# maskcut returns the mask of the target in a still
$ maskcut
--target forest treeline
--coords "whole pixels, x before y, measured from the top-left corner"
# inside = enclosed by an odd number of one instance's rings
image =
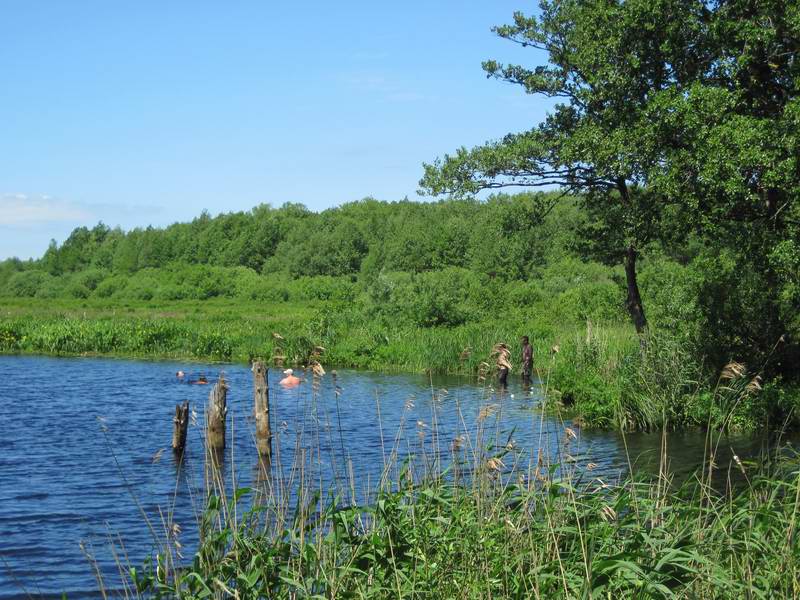
[[[614,269],[586,260],[578,244],[587,217],[574,202],[555,202],[556,194],[496,195],[486,201],[452,200],[430,203],[363,200],[316,213],[293,203],[278,208],[262,205],[250,211],[209,216],[206,212],[191,222],[125,232],[102,225],[78,228],[60,245],[53,242],[41,259],[31,261],[7,260],[0,264],[0,290],[4,296],[83,299],[92,298],[138,301],[202,300],[220,296],[269,301],[356,301],[398,321],[425,327],[459,325],[501,311],[528,310],[539,300],[551,301],[568,291],[577,298],[570,303],[570,321],[593,319],[616,320],[620,315],[619,274]]]
[[[78,227],[60,246],[54,241],[40,260],[25,263],[15,260],[3,262],[4,283],[17,270],[37,270],[55,277],[92,268],[127,276],[147,268],[161,268],[176,264],[200,264],[223,267],[246,267],[261,274],[287,273],[293,276],[350,276],[383,270],[421,272],[459,266],[477,272],[492,273],[505,280],[528,279],[543,263],[553,243],[553,233],[543,228],[543,210],[548,194],[525,194],[517,196],[500,195],[483,202],[475,200],[455,200],[427,203],[406,201],[388,202],[366,199],[316,213],[299,204],[285,204],[277,209],[265,204],[248,211],[211,216],[205,213],[188,223],[177,223],[163,229],[150,227],[125,233],[101,223],[92,228]],[[577,223],[577,212],[568,206],[558,208],[568,227]]]
[[[249,211],[209,216],[206,212],[190,222],[124,232],[101,224],[77,228],[62,244],[53,243],[38,261],[10,259],[0,263],[0,293],[8,297],[153,302],[221,297],[273,302],[328,301],[395,326],[453,327],[470,323],[536,320],[555,329],[566,324],[625,323],[625,273],[617,258],[606,251],[603,232],[579,199],[541,192],[425,203],[407,201],[389,202],[366,199],[319,212],[289,203],[276,209],[264,204]],[[712,372],[734,358],[749,363],[770,376],[796,377],[798,322],[792,276],[776,283],[774,274],[755,271],[746,248],[740,253],[697,235],[678,245],[663,237],[640,249],[639,281],[651,328],[678,337],[697,362]]]

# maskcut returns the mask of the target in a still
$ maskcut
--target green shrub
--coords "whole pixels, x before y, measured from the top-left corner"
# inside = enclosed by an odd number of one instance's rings
[[[8,294],[12,296],[21,297],[34,297],[40,289],[50,282],[53,278],[50,274],[44,271],[35,270],[28,270],[15,273],[9,278],[6,288]]]
[[[66,285],[65,290],[66,295],[71,298],[82,299],[88,298],[91,294],[91,290],[87,287],[76,282],[72,282]]]
[[[184,287],[169,283],[170,284],[164,284],[159,287],[153,299],[171,301],[193,298],[191,292]]]
[[[332,301],[352,301],[355,296],[355,284],[347,277],[334,277],[321,275],[313,277],[301,277],[288,284],[291,301],[311,301],[315,300]]]
[[[128,285],[123,288],[116,293],[114,297],[126,298],[134,300],[142,300],[147,301],[153,299],[159,286],[159,282],[155,279],[141,272],[139,272],[128,280]]]
[[[35,297],[45,299],[54,299],[64,297],[64,296],[73,297],[68,294],[66,289],[68,285],[68,277],[49,277],[40,285],[36,292]]]
[[[527,281],[511,281],[506,284],[503,292],[508,306],[512,308],[527,308],[541,305],[546,301],[546,296],[541,286],[541,280],[531,280]]]
[[[697,302],[698,280],[696,271],[671,261],[664,259],[644,264],[640,270],[639,283],[651,328],[669,332],[674,336],[679,336],[692,345],[697,343],[703,318]]]
[[[94,291],[94,295],[100,298],[109,298],[113,296],[121,296],[123,291],[127,286],[129,281],[127,277],[122,275],[114,275],[100,282]]]
[[[232,297],[235,293],[236,270],[229,268],[202,265],[183,265],[174,267],[167,273],[172,276],[172,282],[179,288],[185,290],[185,297],[201,300],[216,297]]]
[[[95,290],[109,275],[108,271],[104,269],[92,268],[85,269],[87,270],[76,272],[71,278],[71,284],[79,286],[91,292]]]
[[[623,295],[619,285],[612,282],[586,282],[566,290],[557,296],[552,312],[557,319],[563,322],[579,323],[589,320],[597,322],[621,322],[625,317],[622,307]]]
[[[453,267],[439,271],[433,271],[416,274],[402,273],[381,273],[367,290],[368,300],[373,310],[391,319],[399,319],[422,327],[443,326],[456,326],[479,317],[482,312],[476,306],[481,290],[481,283],[479,277],[469,270]]]
[[[240,274],[235,283],[235,295],[246,300],[256,300],[278,302],[284,302],[288,301],[290,297],[289,284],[286,279],[278,275],[258,275],[254,272],[250,273]]]

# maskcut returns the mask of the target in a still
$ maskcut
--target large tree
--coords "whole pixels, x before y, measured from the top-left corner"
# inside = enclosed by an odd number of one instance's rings
[[[567,193],[577,193],[600,219],[599,238],[617,250],[605,256],[623,261],[627,279],[627,307],[638,332],[647,325],[636,278],[636,260],[644,245],[651,239],[679,239],[691,231],[721,244],[721,235],[733,246],[740,246],[744,238],[764,258],[774,254],[775,241],[783,243],[797,207],[797,68],[798,10],[796,2],[708,2],[685,0],[557,0],[541,2],[537,17],[515,13],[513,24],[494,28],[499,36],[535,50],[547,61],[532,68],[487,61],[483,66],[489,76],[522,86],[526,92],[560,100],[546,120],[534,128],[469,150],[462,148],[426,166],[421,189],[429,194],[472,194],[482,189],[512,186],[561,186]],[[747,237],[757,223],[779,235]],[[783,244],[782,265],[793,264],[784,257],[794,249]]]
[[[734,356],[748,356],[760,363],[769,359],[770,368],[797,375],[800,331],[800,290],[797,285],[800,268],[800,55],[800,4],[795,0],[730,0],[707,3],[702,43],[707,57],[699,74],[660,94],[651,104],[653,144],[658,150],[648,181],[651,190],[681,201],[683,222],[673,223],[693,230],[712,255],[723,252],[732,257],[737,271],[726,285],[714,295],[718,281],[709,273],[710,286],[699,296],[707,311],[707,338],[719,351],[719,361]]]
[[[462,148],[426,166],[421,188],[428,193],[470,194],[482,189],[515,186],[561,186],[567,193],[577,193],[583,201],[607,216],[601,236],[614,241],[616,252],[605,255],[624,262],[627,282],[627,308],[638,333],[648,326],[635,272],[639,252],[657,231],[666,200],[641,191],[647,184],[650,162],[656,159],[654,149],[641,147],[652,126],[647,115],[652,96],[696,74],[705,58],[695,40],[703,34],[704,10],[694,2],[681,0],[638,0],[622,2],[583,2],[572,0],[542,1],[538,18],[515,13],[513,24],[494,28],[497,35],[521,45],[543,51],[548,63],[531,68],[488,61],[482,65],[489,76],[522,86],[526,92],[561,100],[545,121],[534,128],[470,150]]]

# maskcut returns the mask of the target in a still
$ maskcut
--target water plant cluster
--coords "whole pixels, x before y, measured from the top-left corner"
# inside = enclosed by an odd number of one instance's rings
[[[408,478],[394,491],[382,491],[370,506],[342,507],[338,502],[322,503],[316,498],[300,507],[292,523],[277,531],[263,527],[258,508],[236,523],[225,519],[220,497],[213,497],[204,516],[201,547],[187,568],[173,569],[163,554],[131,573],[136,591],[158,598],[593,598],[792,598],[800,594],[800,545],[797,531],[800,508],[800,478],[796,471],[790,480],[756,476],[746,490],[723,495],[690,484],[674,492],[667,486],[629,481],[611,487],[601,482],[556,481],[545,471],[534,480],[505,481],[495,473],[502,459],[494,458],[470,485],[437,479],[414,483]]]
[[[143,563],[128,569],[128,597],[190,598],[788,598],[800,595],[800,470],[795,456],[779,450],[757,467],[734,456],[729,466],[715,462],[723,438],[708,433],[703,467],[689,480],[677,483],[669,473],[666,432],[662,437],[662,455],[658,475],[648,479],[631,476],[616,481],[597,476],[591,461],[577,465],[571,454],[577,451],[579,430],[562,424],[557,453],[518,448],[501,423],[496,403],[480,406],[475,426],[450,439],[441,438],[434,423],[402,426],[384,450],[384,476],[378,489],[360,496],[355,480],[329,487],[315,480],[313,465],[328,452],[315,446],[289,470],[297,486],[291,489],[272,464],[261,464],[261,475],[251,488],[230,489],[210,459],[207,507],[199,518],[197,552],[187,555],[185,534],[168,521],[160,548]],[[740,365],[731,364],[726,384],[741,377]],[[398,450],[407,445],[415,451],[401,460]]]

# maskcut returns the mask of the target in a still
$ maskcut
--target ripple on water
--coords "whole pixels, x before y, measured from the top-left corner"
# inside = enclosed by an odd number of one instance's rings
[[[251,371],[244,366],[144,362],[103,359],[65,359],[34,357],[0,357],[0,420],[5,426],[0,446],[0,559],[0,599],[27,597],[24,591],[57,599],[63,590],[71,598],[98,598],[92,570],[78,544],[85,542],[111,587],[119,586],[119,571],[107,541],[118,534],[133,564],[138,564],[155,546],[140,509],[160,531],[162,514],[170,510],[183,528],[183,540],[192,540],[197,494],[203,483],[202,433],[197,425],[190,428],[187,453],[179,466],[169,450],[174,405],[188,399],[200,422],[209,387],[179,384],[173,375],[178,369],[215,376],[223,367],[230,386],[228,401],[236,436],[226,453],[225,473],[235,472],[239,485],[250,485],[258,468],[253,439]],[[438,425],[439,443],[446,446],[466,428],[474,434],[478,410],[488,402],[498,404],[500,424],[485,428],[493,435],[505,437],[512,430],[518,448],[539,448],[553,459],[568,453],[579,466],[591,461],[597,464],[591,475],[616,479],[628,463],[625,446],[646,465],[658,451],[660,436],[628,436],[624,441],[616,434],[579,431],[579,438],[563,449],[564,425],[537,412],[538,391],[531,396],[512,386],[513,397],[486,397],[486,391],[465,379],[415,376],[339,371],[340,397],[336,397],[330,377],[326,377],[313,403],[308,384],[287,392],[275,384],[279,371],[270,372],[273,428],[280,440],[282,467],[288,473],[298,436],[307,444],[321,447],[322,480],[331,481],[346,472],[344,460],[351,460],[360,485],[378,481],[383,467],[382,438],[386,451],[391,451],[400,422],[405,422],[407,437],[398,449],[401,458],[417,446],[417,420],[430,444],[434,417]],[[674,462],[690,470],[702,454],[702,436],[687,435],[677,445],[682,453]],[[414,398],[409,414],[403,414],[409,399]],[[382,415],[379,423],[376,398]]]

